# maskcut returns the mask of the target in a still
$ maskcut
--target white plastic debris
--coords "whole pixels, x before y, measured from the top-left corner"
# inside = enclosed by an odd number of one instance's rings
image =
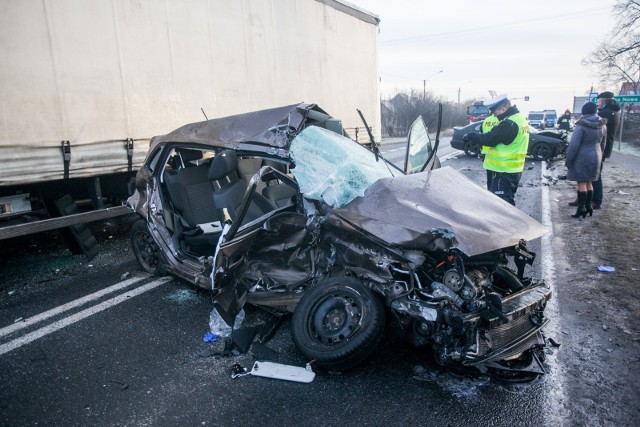
[[[237,365],[232,373],[232,378],[236,378],[248,375],[304,383],[311,383],[316,376],[308,362],[305,367],[300,367],[271,362],[256,361],[250,371]]]

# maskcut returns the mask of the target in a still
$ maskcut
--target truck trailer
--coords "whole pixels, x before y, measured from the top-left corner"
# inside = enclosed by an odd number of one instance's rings
[[[377,41],[379,20],[376,15],[339,0],[250,1],[156,0],[45,0],[38,2],[2,0],[3,12],[0,16],[0,87],[2,91],[0,141],[0,157],[5,161],[0,171],[0,240],[67,226],[77,245],[74,249],[92,257],[98,250],[85,223],[130,213],[121,203],[132,191],[132,179],[144,159],[152,136],[165,133],[187,123],[299,102],[318,102],[342,120],[345,129],[362,127],[355,108],[361,109],[376,135],[380,136],[380,119]]]

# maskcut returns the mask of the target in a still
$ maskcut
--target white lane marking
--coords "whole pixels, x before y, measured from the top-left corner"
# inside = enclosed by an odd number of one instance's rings
[[[134,277],[121,282],[109,287],[75,300],[19,322],[0,329],[0,338],[4,337],[10,334],[57,315],[69,310],[83,305],[91,301],[129,286],[147,277]]]
[[[542,264],[542,278],[550,287],[553,293],[551,298],[546,308],[550,321],[545,329],[547,333],[551,331],[556,337],[560,336],[560,313],[557,288],[555,281],[556,261],[565,266],[564,254],[552,252],[553,226],[551,218],[551,211],[549,199],[549,186],[542,186],[541,195],[541,221],[550,231],[541,237]],[[562,403],[568,401],[565,392],[565,379],[558,360],[558,351],[556,350],[553,355],[548,355],[547,360],[553,363],[553,371],[547,374],[547,386],[546,401],[548,409],[544,411],[547,425],[565,425],[568,421],[567,411]],[[540,162],[541,168],[541,179],[544,180],[544,162]]]
[[[35,331],[15,339],[4,344],[0,345],[0,355],[4,354],[61,329],[130,299],[131,298],[151,290],[173,279],[171,277],[166,277],[154,281],[122,294],[60,320],[43,327]]]
[[[454,152],[447,154],[441,157],[439,157],[441,161],[442,162],[443,162],[451,158],[452,158],[456,157],[462,153],[463,152],[459,150],[455,150]]]

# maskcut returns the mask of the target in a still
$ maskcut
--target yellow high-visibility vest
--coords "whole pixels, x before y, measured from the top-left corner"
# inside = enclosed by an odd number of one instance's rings
[[[485,119],[481,127],[481,132],[484,134],[489,133],[493,127],[497,125],[500,121],[494,114],[491,115]],[[484,146],[483,145],[481,153],[485,154],[487,152],[490,147]]]
[[[506,118],[505,120],[510,120],[518,126],[518,133],[512,144],[506,145],[501,143],[494,147],[490,147],[485,156],[483,165],[485,169],[498,172],[517,173],[523,170],[529,142],[529,126],[525,117],[520,112]]]

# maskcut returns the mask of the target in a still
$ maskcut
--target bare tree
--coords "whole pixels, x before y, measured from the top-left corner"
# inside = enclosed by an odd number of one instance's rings
[[[408,93],[400,92],[384,103],[389,107],[382,109],[382,122],[385,136],[406,136],[410,126],[418,116],[422,116],[425,123],[430,132],[435,132],[437,127],[438,115],[438,104],[442,102],[443,106],[442,129],[464,124],[468,122],[465,105],[458,105],[435,96],[430,92],[426,92],[415,90]]]
[[[583,65],[588,66],[599,77],[600,83],[604,85],[611,84],[619,85],[625,83],[627,90],[631,89],[636,94],[640,94],[640,0],[617,0],[613,8],[613,12],[616,16],[616,24],[606,40],[600,43],[594,51],[582,61]],[[640,134],[640,110],[635,107],[639,104],[623,104],[623,124],[620,129],[620,134],[624,134],[627,141],[636,141]]]
[[[599,77],[602,84],[629,82],[633,84],[637,94],[640,77],[640,0],[618,0],[614,6],[613,11],[617,18],[616,23],[607,40],[602,42],[589,56],[582,61],[583,65],[590,67]]]

